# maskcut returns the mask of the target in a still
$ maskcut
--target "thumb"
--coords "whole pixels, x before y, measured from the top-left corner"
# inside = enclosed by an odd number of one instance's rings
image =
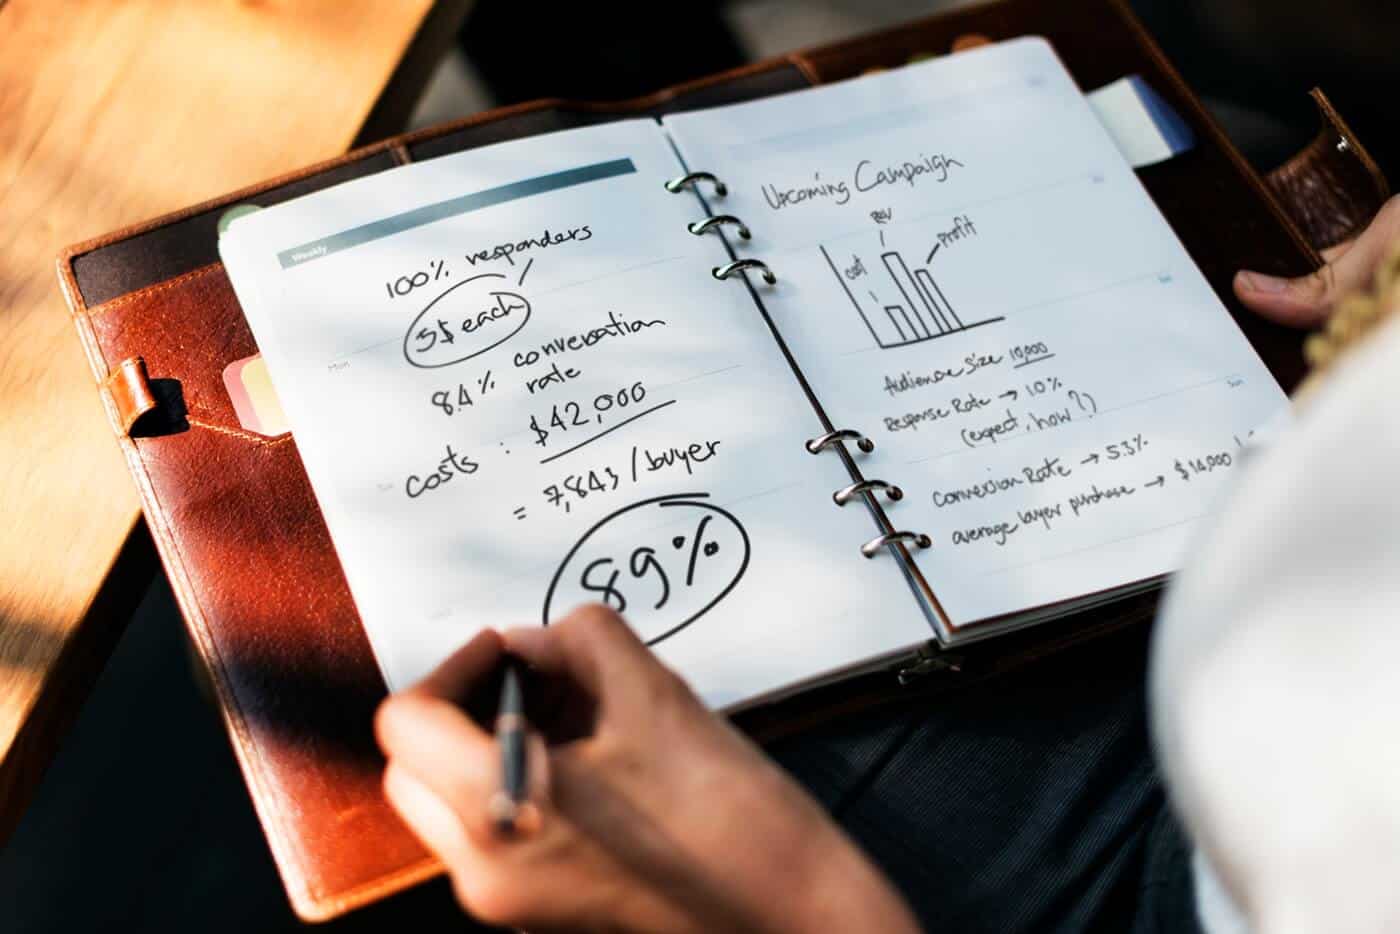
[[[1234,281],[1235,292],[1246,307],[1275,322],[1293,327],[1312,328],[1324,322],[1343,296],[1369,287],[1376,269],[1392,245],[1400,236],[1400,196],[1388,201],[1366,230],[1353,241],[1327,252],[1328,263],[1315,273],[1294,279],[1286,279],[1251,271],[1240,271]]]

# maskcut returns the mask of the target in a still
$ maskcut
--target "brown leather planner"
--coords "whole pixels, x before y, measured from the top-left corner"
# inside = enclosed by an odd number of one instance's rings
[[[1303,374],[1299,335],[1246,315],[1231,296],[1230,278],[1242,266],[1291,276],[1309,272],[1321,263],[1317,250],[1358,230],[1389,193],[1363,146],[1320,96],[1324,128],[1315,143],[1268,179],[1250,169],[1120,0],[1007,0],[928,19],[859,39],[800,52],[619,104],[543,101],[507,108],[389,140],[67,250],[59,260],[59,275],[110,419],[141,496],[145,514],[196,647],[206,665],[250,792],[295,909],[306,919],[325,919],[439,873],[440,867],[392,813],[379,791],[382,763],[371,734],[371,716],[386,691],[291,435],[267,437],[243,429],[221,379],[226,365],[259,352],[217,255],[218,218],[231,206],[250,200],[264,206],[407,163],[515,138],[629,116],[666,114],[741,101],[900,66],[914,57],[947,53],[959,39],[1041,35],[1049,40],[1083,89],[1139,73],[1187,122],[1199,140],[1193,151],[1138,173],[1146,188],[1279,382],[1290,389]],[[1008,670],[1098,634],[1150,619],[1155,599],[1148,595],[1085,612],[1074,624],[1001,639],[970,649],[955,662],[932,655],[904,668],[821,689],[741,716],[741,725],[762,736],[798,729],[815,720],[881,702],[911,703]]]

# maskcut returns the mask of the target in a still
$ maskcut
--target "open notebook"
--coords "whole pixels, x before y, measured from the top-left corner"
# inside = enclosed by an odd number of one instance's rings
[[[547,622],[586,600],[610,604],[714,706],[728,708],[881,664],[933,641],[946,646],[988,637],[1152,586],[1174,568],[1251,435],[1286,412],[1286,399],[1144,191],[1047,43],[1024,39],[842,83],[658,120],[629,120],[509,142],[386,171],[232,220],[219,249],[285,410],[371,644],[391,688],[409,685],[480,628]]]

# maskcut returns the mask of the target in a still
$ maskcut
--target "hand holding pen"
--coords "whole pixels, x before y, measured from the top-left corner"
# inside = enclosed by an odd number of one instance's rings
[[[387,700],[376,717],[377,736],[388,757],[384,790],[396,810],[446,866],[463,907],[485,922],[528,929],[595,929],[652,931],[828,930],[915,931],[917,927],[896,894],[818,806],[743,736],[705,709],[683,681],[662,665],[617,615],[602,607],[586,607],[549,626],[479,634],[420,684]],[[803,898],[774,898],[777,892],[804,893]]]

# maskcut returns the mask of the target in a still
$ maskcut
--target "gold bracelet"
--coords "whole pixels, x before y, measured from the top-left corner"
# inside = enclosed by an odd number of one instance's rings
[[[1400,242],[1377,267],[1373,290],[1345,296],[1339,303],[1323,328],[1308,338],[1304,345],[1304,356],[1312,371],[1303,388],[1303,392],[1311,391],[1335,365],[1337,360],[1361,343],[1400,307]]]

